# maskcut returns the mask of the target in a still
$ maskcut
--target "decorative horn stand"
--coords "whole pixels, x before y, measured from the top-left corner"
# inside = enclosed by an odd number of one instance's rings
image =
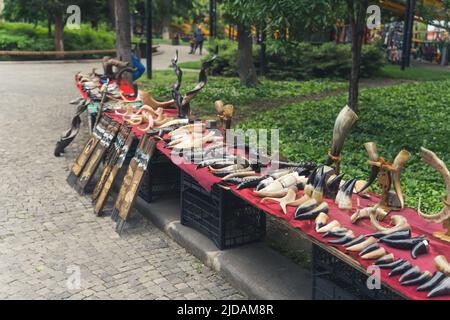
[[[444,228],[448,231],[444,232],[436,232],[432,234],[439,239],[446,242],[450,242],[450,173],[447,167],[443,161],[438,158],[436,154],[429,150],[421,147],[421,156],[423,161],[431,166],[443,176],[446,185],[447,191],[447,196],[442,199],[444,206],[440,212],[436,214],[425,214],[420,210],[421,204],[419,199],[418,211],[419,215],[426,220],[431,221],[438,223],[442,223]]]
[[[405,150],[401,150],[395,159],[393,163],[378,155],[376,144],[372,142],[364,144],[369,156],[368,164],[372,167],[372,173],[367,184],[358,192],[360,193],[365,190],[377,179],[382,192],[380,202],[375,206],[384,210],[388,213],[391,211],[398,211],[404,209],[404,196],[401,189],[400,178],[400,174],[403,169],[405,164],[411,156],[409,152]],[[394,191],[390,191],[393,186]]]

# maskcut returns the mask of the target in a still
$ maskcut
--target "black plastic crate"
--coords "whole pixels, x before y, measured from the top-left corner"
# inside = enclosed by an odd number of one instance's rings
[[[262,240],[264,238],[266,230],[266,218],[264,212],[248,204],[228,191],[215,185],[210,193],[205,190],[193,179],[187,173],[181,172],[181,224],[191,227],[202,233],[212,240],[219,249],[222,250],[241,245]]]
[[[404,298],[386,287],[382,285],[381,289],[370,290],[367,286],[368,275],[362,273],[334,255],[314,244],[313,243],[312,252],[313,286],[313,300],[400,300]]]
[[[173,194],[178,194],[180,187],[180,169],[169,160],[164,154],[155,149],[155,153],[149,164],[148,169],[145,174],[143,182],[138,195],[147,202],[149,203],[155,200],[155,199],[164,195]]]

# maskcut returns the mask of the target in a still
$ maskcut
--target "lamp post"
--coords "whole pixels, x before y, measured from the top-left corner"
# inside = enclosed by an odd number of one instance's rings
[[[410,59],[412,43],[413,30],[414,20],[414,13],[416,2],[415,0],[407,0],[405,14],[403,41],[401,70],[405,70],[405,68],[410,66]]]
[[[152,26],[152,0],[144,0],[145,2],[145,10],[146,32],[146,63],[147,77],[148,79],[152,79]]]

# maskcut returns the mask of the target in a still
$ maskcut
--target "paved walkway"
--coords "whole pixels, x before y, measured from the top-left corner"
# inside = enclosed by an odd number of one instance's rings
[[[85,127],[64,158],[53,157],[54,145],[61,132],[66,129],[75,108],[66,102],[78,96],[73,83],[73,75],[78,71],[89,71],[93,64],[18,64],[6,63],[0,65],[2,80],[0,89],[0,299],[176,299],[240,299],[244,297],[219,276],[188,253],[153,225],[135,212],[121,238],[114,232],[114,224],[109,217],[98,218],[93,215],[89,197],[80,197],[65,182],[70,164],[86,140]]]

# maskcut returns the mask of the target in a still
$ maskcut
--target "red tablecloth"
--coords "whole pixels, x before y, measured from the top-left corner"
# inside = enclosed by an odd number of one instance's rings
[[[386,219],[388,221],[390,216],[399,214],[407,218],[412,228],[412,236],[426,235],[430,243],[430,253],[420,256],[415,260],[411,258],[410,251],[396,249],[380,244],[385,248],[387,252],[394,254],[396,259],[402,258],[411,262],[412,265],[419,266],[422,271],[428,270],[434,272],[434,257],[438,255],[443,255],[450,258],[450,246],[432,236],[433,231],[442,231],[443,227],[435,223],[425,221],[412,209],[408,208],[399,212],[392,212]],[[323,243],[327,243],[330,238],[323,238],[322,235],[315,232],[315,228],[314,221],[299,221],[294,219],[295,208],[289,206],[286,215],[282,212],[278,203],[274,202],[268,202],[261,204],[261,198],[256,197],[251,189],[237,190],[233,185],[230,189],[235,194],[255,206],[270,214],[287,221],[291,225],[317,240]],[[352,230],[357,235],[365,235],[375,232],[368,219],[364,219],[357,222],[357,224],[351,224],[350,217],[354,211],[350,213],[338,209],[332,200],[325,200],[329,205],[329,221],[338,220],[342,226]],[[387,276],[390,270],[381,270],[382,281],[411,299],[426,299],[426,292],[416,292],[416,286],[407,287],[399,285],[399,275],[391,278]],[[351,253],[352,258],[359,262],[365,268],[369,267],[374,262],[361,259],[357,254]],[[360,199],[361,206],[366,206],[376,202],[377,198],[372,195],[372,200]],[[344,246],[334,246],[341,251],[345,253]],[[356,194],[353,198],[354,209],[356,207]],[[303,196],[303,191],[299,191],[298,197]],[[442,297],[437,299],[450,299],[450,297]]]

